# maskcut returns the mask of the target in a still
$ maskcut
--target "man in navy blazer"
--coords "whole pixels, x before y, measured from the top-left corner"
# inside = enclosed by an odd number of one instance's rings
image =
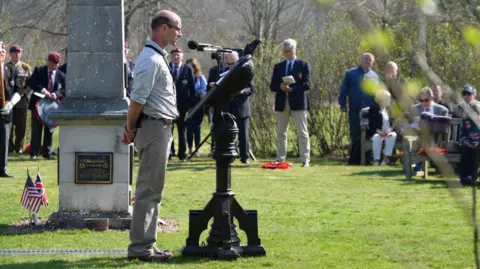
[[[44,94],[46,98],[60,102],[65,96],[65,74],[58,69],[59,63],[61,59],[61,55],[55,51],[48,54],[47,65],[38,67],[35,68],[31,77],[28,82],[28,86],[36,93]],[[41,122],[34,116],[35,106],[37,102],[40,98],[34,94],[32,94],[28,109],[32,111],[31,126],[32,131],[30,153],[30,159],[35,160],[37,159],[40,152],[42,133],[43,130],[43,157],[46,159],[51,159],[50,155],[52,150],[52,139],[53,129],[51,130],[47,126],[43,126]]]
[[[180,47],[174,47],[171,52],[171,56],[172,60],[170,66],[175,84],[177,101],[177,108],[179,112],[179,117],[176,122],[178,133],[178,157],[181,161],[185,161],[187,157],[186,151],[187,147],[186,138],[186,126],[184,121],[185,119],[186,113],[192,106],[192,99],[195,95],[195,77],[193,69],[190,65],[183,63],[183,49]],[[173,140],[171,150],[173,155],[174,151]]]
[[[310,78],[310,66],[308,62],[296,58],[296,41],[292,39],[287,39],[282,42],[283,55],[287,59],[274,66],[270,87],[271,91],[275,92],[275,109],[277,117],[277,161],[285,161],[287,148],[287,137],[289,118],[290,112],[293,116],[297,131],[301,159],[303,167],[309,167],[310,157],[310,143],[307,125],[307,116],[310,105],[308,91],[311,87]],[[292,76],[295,82],[292,84],[282,81],[285,76]]]
[[[234,96],[229,106],[224,111],[231,113],[235,118],[235,120],[239,129],[238,139],[239,141],[240,159],[242,163],[249,164],[249,119],[251,115],[251,108],[249,98],[250,94],[251,95],[255,92],[255,88],[251,85],[250,86],[242,90],[238,95]],[[228,68],[231,69],[234,64],[238,61],[239,57],[238,53],[235,50],[231,53],[227,54],[226,60]],[[224,70],[225,73],[228,70]]]

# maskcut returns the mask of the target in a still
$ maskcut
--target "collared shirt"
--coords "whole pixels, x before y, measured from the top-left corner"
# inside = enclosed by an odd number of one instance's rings
[[[424,112],[430,113],[430,114],[434,115],[434,104],[436,103],[432,101],[430,107],[429,107],[427,112],[423,106],[423,110],[420,114]],[[420,129],[419,124],[420,116],[418,119],[414,119],[414,123],[413,121],[410,126],[415,129]]]
[[[176,94],[173,81],[166,58],[167,52],[150,39],[147,38],[146,45],[150,45],[156,48],[163,53],[164,57],[153,49],[145,47],[140,54],[136,62],[134,69],[134,73],[135,77],[131,94],[130,99],[140,104],[144,105],[143,113],[149,116],[157,118],[163,118],[173,120],[180,116],[176,106]]]
[[[54,84],[55,84],[55,80],[56,70],[52,71],[51,70],[52,76],[52,89]],[[50,71],[47,72],[47,73],[48,74]]]
[[[175,78],[177,81],[179,76],[182,63],[181,61],[179,64],[175,65],[172,61],[172,74],[174,73],[175,67],[176,66],[177,66],[178,70],[177,68],[177,77]]]
[[[285,71],[286,77],[289,73],[289,71],[293,70],[293,67],[295,63],[296,59],[295,57],[294,59],[293,59],[290,61],[287,60],[287,62]],[[290,69],[290,70],[287,69],[291,68]]]
[[[434,114],[434,103],[432,100],[430,107],[428,108],[428,112],[424,107],[424,112],[427,112],[431,114]]]

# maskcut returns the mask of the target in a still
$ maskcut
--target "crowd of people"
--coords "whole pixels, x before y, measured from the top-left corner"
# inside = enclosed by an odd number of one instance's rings
[[[374,57],[371,53],[365,53],[362,57],[360,64],[346,72],[341,88],[338,102],[342,111],[348,112],[350,132],[350,155],[349,164],[354,165],[360,164],[361,154],[360,148],[361,138],[361,119],[365,110],[368,120],[368,126],[366,138],[372,140],[373,165],[386,165],[392,162],[391,158],[394,152],[395,144],[400,135],[407,133],[421,137],[423,128],[428,128],[428,124],[424,124],[424,120],[452,118],[458,118],[462,119],[459,142],[461,159],[460,164],[460,182],[465,185],[469,185],[477,179],[478,167],[480,160],[480,131],[477,125],[480,114],[480,102],[476,100],[476,89],[471,85],[465,84],[461,90],[462,102],[458,104],[445,99],[440,85],[433,85],[424,87],[416,94],[412,96],[404,87],[405,80],[400,75],[397,64],[393,62],[388,62],[385,70],[386,76],[383,84],[373,69]],[[376,86],[375,94],[367,93],[364,89],[369,80]],[[420,170],[420,164],[415,164],[415,170]],[[382,157],[382,148],[384,144],[383,159]],[[395,116],[393,111],[399,112]]]
[[[60,102],[65,96],[66,84],[65,73],[60,70],[66,68],[66,65],[60,67],[61,55],[57,52],[52,52],[47,55],[46,65],[36,67],[33,69],[26,63],[21,60],[23,48],[18,45],[11,45],[8,49],[9,59],[7,62],[7,45],[0,41],[0,59],[2,74],[3,84],[1,88],[2,102],[0,125],[0,177],[14,177],[7,172],[8,157],[9,153],[23,153],[24,149],[28,149],[31,160],[36,160],[41,153],[45,159],[50,159],[56,150],[52,147],[52,136],[54,129],[44,125],[37,113],[36,108],[41,98],[45,98],[51,102]],[[24,142],[26,133],[27,121],[27,113],[29,109],[31,112],[31,138],[29,146],[26,148]],[[42,135],[43,137],[43,147],[42,144]]]
[[[124,63],[126,95],[130,101],[122,141],[125,145],[135,143],[139,158],[139,169],[136,183],[135,202],[130,232],[129,258],[147,261],[163,261],[171,257],[171,252],[162,250],[156,246],[158,207],[162,197],[168,160],[175,156],[184,161],[200,146],[202,124],[205,114],[209,114],[209,124],[212,124],[213,107],[202,108],[185,123],[186,114],[215,86],[215,81],[234,66],[241,56],[236,50],[224,55],[223,66],[210,68],[208,82],[197,60],[193,58],[184,61],[184,50],[175,43],[182,37],[181,18],[171,11],[161,10],[151,20],[151,34],[135,63],[128,56],[128,43],[124,43],[125,53]],[[367,136],[373,142],[373,165],[386,165],[390,163],[396,141],[405,129],[420,130],[420,119],[426,115],[443,117],[452,115],[463,119],[461,131],[461,183],[468,184],[476,180],[480,158],[480,130],[476,123],[480,114],[480,103],[476,99],[476,89],[467,83],[461,91],[464,102],[456,106],[443,99],[442,86],[434,85],[423,88],[415,98],[403,90],[404,79],[400,75],[397,64],[391,61],[387,64],[385,82],[374,94],[366,93],[365,86],[369,81],[377,85],[382,85],[379,77],[372,68],[375,60],[371,53],[364,53],[359,65],[347,71],[341,85],[338,103],[342,111],[348,113],[351,143],[349,164],[360,164],[361,111],[366,109],[369,121]],[[31,160],[36,160],[41,153],[45,159],[50,159],[54,151],[52,144],[53,128],[47,128],[35,114],[35,107],[41,98],[60,103],[66,94],[66,64],[59,66],[61,55],[56,52],[48,53],[46,65],[33,68],[21,61],[22,48],[16,44],[8,48],[10,60],[6,61],[7,47],[2,43],[0,50],[0,59],[3,77],[2,106],[0,110],[0,177],[11,177],[6,170],[9,151],[23,153],[28,108],[32,111],[31,124],[32,133],[29,150]],[[281,43],[284,59],[273,67],[270,89],[275,95],[274,109],[277,122],[277,162],[286,162],[288,126],[291,114],[295,123],[302,167],[310,167],[310,142],[308,128],[308,113],[310,106],[309,91],[311,87],[310,76],[310,63],[296,57],[297,41],[288,38]],[[234,115],[239,131],[237,146],[242,163],[249,164],[249,121],[251,114],[250,97],[256,90],[252,82],[229,102],[224,111]],[[177,148],[173,140],[174,125],[177,130]],[[392,106],[401,111],[400,116],[392,114]],[[169,54],[166,50],[167,46],[173,46]],[[382,159],[382,147],[384,143],[384,150]]]

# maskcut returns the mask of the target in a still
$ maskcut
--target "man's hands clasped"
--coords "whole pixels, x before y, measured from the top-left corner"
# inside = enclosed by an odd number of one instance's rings
[[[136,133],[136,128],[132,129],[128,129],[127,125],[124,126],[124,131],[121,140],[121,142],[126,145],[131,144],[134,140]]]

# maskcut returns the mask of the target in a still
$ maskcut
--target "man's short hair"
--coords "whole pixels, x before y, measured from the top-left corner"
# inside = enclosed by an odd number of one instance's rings
[[[365,52],[362,56],[362,59],[368,56],[370,58],[375,59],[374,55],[373,54],[369,52]]]
[[[151,24],[151,30],[153,31],[157,29],[160,26],[164,24],[170,25],[173,23],[171,19],[162,14],[157,13],[152,19]]]
[[[391,61],[390,60],[387,64],[388,69],[389,68],[393,68],[397,70],[398,70],[398,66],[395,62]]]
[[[431,88],[429,87],[425,87],[421,89],[418,95],[419,100],[421,98],[426,98],[430,99],[433,98],[433,92]]]
[[[296,49],[297,45],[297,42],[295,40],[291,39],[287,39],[283,41],[281,45],[283,49]]]

